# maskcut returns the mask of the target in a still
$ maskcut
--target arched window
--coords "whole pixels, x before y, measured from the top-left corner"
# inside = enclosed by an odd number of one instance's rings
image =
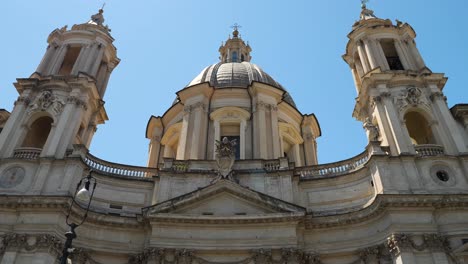
[[[47,116],[39,118],[32,123],[28,132],[23,142],[22,147],[43,148],[45,144],[51,129],[53,121],[53,119]]]
[[[433,136],[431,128],[425,117],[421,114],[417,112],[412,111],[407,113],[406,113],[404,117],[406,126],[408,130],[411,140],[414,145],[430,144],[434,144],[436,143]]]

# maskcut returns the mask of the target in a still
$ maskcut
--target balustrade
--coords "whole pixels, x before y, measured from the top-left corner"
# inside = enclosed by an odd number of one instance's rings
[[[328,177],[346,174],[357,170],[363,167],[367,162],[369,158],[366,150],[364,152],[355,157],[350,159],[338,162],[318,165],[296,168],[295,173],[300,175],[301,177],[306,178],[310,177],[313,178],[317,178]]]
[[[432,156],[443,155],[444,153],[444,149],[443,147],[439,145],[430,144],[426,144],[424,145],[415,145],[415,150],[418,155],[423,157],[426,156]]]
[[[108,162],[100,159],[88,153],[83,159],[86,165],[87,165],[94,171],[106,174],[122,176],[129,177],[151,177],[157,174],[157,168],[153,168],[133,166],[114,163]]]
[[[35,159],[39,158],[42,149],[38,148],[22,147],[24,148],[18,148],[14,150],[13,158],[26,159]]]

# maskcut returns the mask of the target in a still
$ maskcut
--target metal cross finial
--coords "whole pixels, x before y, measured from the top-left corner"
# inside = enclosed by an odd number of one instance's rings
[[[239,27],[240,28],[242,27],[236,23],[230,27],[233,28],[234,31],[238,31]]]

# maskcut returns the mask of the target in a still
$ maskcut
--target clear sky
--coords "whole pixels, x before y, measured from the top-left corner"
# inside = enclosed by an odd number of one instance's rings
[[[107,113],[110,119],[106,124],[99,126],[90,148],[91,153],[105,160],[132,165],[146,165],[149,141],[145,137],[146,124],[151,115],[162,115],[175,99],[175,92],[181,89],[205,67],[218,61],[218,48],[231,32],[230,26],[235,23],[241,24],[240,34],[252,47],[252,62],[260,66],[288,90],[302,113],[315,113],[322,130],[322,136],[318,140],[318,155],[320,163],[334,162],[354,156],[363,151],[367,142],[361,123],[351,117],[356,93],[349,67],[341,58],[353,23],[358,19],[360,11],[360,0],[292,0],[288,1],[272,0],[173,0],[169,1],[153,0],[121,1],[108,0],[105,7],[105,23],[111,28],[121,62],[112,75],[105,97]],[[443,72],[450,78],[444,90],[450,107],[458,103],[468,103],[467,81],[468,69],[468,0],[437,1],[431,0],[373,0],[367,5],[380,18],[398,19],[411,25],[417,32],[417,45],[428,67],[434,72]],[[18,95],[12,83],[18,78],[27,78],[34,72],[47,47],[47,35],[56,28],[86,22],[102,5],[104,1],[88,0],[15,0],[2,2],[2,38],[0,42],[0,107],[11,111]]]

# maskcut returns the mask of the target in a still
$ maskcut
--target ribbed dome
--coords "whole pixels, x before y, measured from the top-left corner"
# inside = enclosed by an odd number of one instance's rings
[[[206,82],[208,82],[216,88],[230,88],[234,87],[247,88],[254,81],[261,82],[286,91],[284,96],[284,100],[295,107],[297,107],[288,92],[269,75],[256,65],[252,63],[243,61],[245,62],[217,63],[209,66],[202,70],[203,71],[186,86],[190,86]]]

